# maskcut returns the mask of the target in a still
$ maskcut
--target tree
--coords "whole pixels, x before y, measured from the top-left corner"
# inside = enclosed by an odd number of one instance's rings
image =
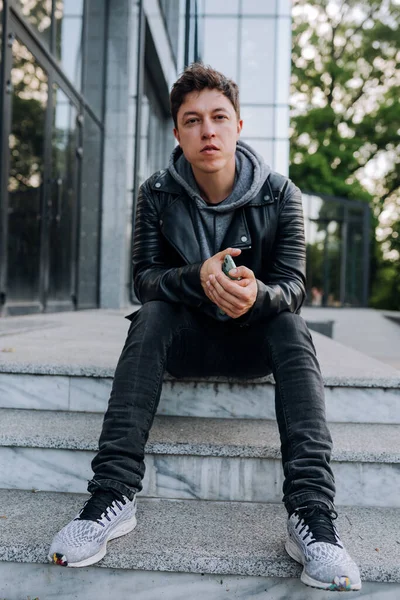
[[[400,205],[400,75],[400,38],[399,34],[400,2],[387,0],[294,0],[293,15],[291,154],[290,175],[303,190],[370,202],[373,209],[374,228],[379,225],[379,217],[388,205]],[[398,258],[399,238],[398,216],[394,216],[395,222],[377,247],[374,234],[371,275],[375,286],[379,280],[379,269],[386,268],[388,263],[397,274],[398,293],[392,290],[385,279],[386,294],[380,294],[380,305],[386,304],[388,308],[394,308],[392,298],[400,296],[400,266]],[[383,253],[398,260],[393,263],[383,260]]]

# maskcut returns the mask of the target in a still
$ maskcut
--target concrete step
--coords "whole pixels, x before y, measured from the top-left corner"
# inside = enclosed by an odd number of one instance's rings
[[[147,445],[146,470],[143,494],[155,497],[268,502],[281,502],[283,481],[278,430],[275,422],[256,420],[209,419],[157,416]],[[98,440],[103,418],[99,414],[1,409],[0,414],[0,487],[5,488],[84,492],[91,475],[90,463],[98,446]],[[333,465],[337,486],[337,504],[342,505],[400,507],[400,444],[400,425],[332,424],[331,429],[334,442]]]
[[[164,382],[159,409],[160,414],[175,416],[190,416],[224,418],[275,419],[275,408],[274,404],[275,388],[272,376],[256,380],[230,380],[222,377],[185,380],[178,380],[167,375]],[[105,413],[112,384],[112,377],[17,373],[4,373],[0,374],[0,408],[42,409],[51,410],[94,412]],[[400,424],[400,383],[395,385],[394,381],[383,382],[379,379],[369,380],[366,386],[362,386],[360,379],[355,380],[325,377],[325,392],[328,421],[339,423],[377,423]]]
[[[127,597],[121,590],[135,589],[135,598],[142,600],[158,599],[181,600],[188,598],[200,599],[200,594],[208,590],[210,599],[230,598],[266,598],[265,591],[272,600],[288,598],[302,600],[329,598],[329,594],[305,588],[298,580],[301,568],[283,551],[286,532],[286,515],[282,506],[254,503],[235,503],[148,499],[140,498],[138,502],[138,526],[132,533],[109,543],[107,556],[98,564],[85,569],[66,569],[44,564],[53,535],[77,513],[87,496],[81,495],[0,490],[0,576],[0,592],[11,600],[26,597],[15,593],[20,589],[27,590],[32,597],[55,598],[56,589],[60,589],[61,597],[71,597],[108,599],[107,591],[112,591],[114,597]],[[394,600],[400,589],[400,510],[346,507],[339,512],[338,526],[344,543],[360,567],[364,590],[358,596],[368,599]],[[100,588],[100,581],[106,584],[99,596],[87,595],[82,591]],[[166,588],[160,590],[161,581]]]
[[[105,413],[115,367],[130,323],[122,318],[121,311],[94,310],[80,312],[12,318],[4,320],[0,334],[0,407],[7,408],[74,410]],[[400,371],[390,367],[317,333],[312,334],[321,366],[325,385],[328,419],[332,422],[400,423]],[[274,388],[272,376],[255,380],[216,378],[201,378],[179,381],[167,376],[164,383],[159,412],[164,415],[266,419],[274,419]]]

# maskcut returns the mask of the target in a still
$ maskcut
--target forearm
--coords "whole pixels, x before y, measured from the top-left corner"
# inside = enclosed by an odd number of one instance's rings
[[[206,299],[203,289],[200,282],[200,271],[202,263],[173,268],[149,267],[136,271],[134,279],[134,286],[135,292],[139,300],[143,303],[155,300],[161,300],[172,302],[184,303],[190,306],[199,307]]]

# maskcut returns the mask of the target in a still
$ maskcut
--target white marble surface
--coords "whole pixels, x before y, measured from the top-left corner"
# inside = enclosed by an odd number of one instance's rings
[[[94,453],[83,451],[76,452],[64,450],[29,448],[12,448],[2,447],[0,451],[0,487],[4,489],[16,489],[73,492],[86,492],[87,482],[92,477],[90,463]]]
[[[274,401],[275,387],[271,384],[250,383],[246,384],[219,382],[215,383],[178,381],[169,379],[164,381],[158,414],[226,418],[252,418],[275,419]],[[105,413],[113,381],[109,378],[26,375],[19,375],[0,373],[0,408],[16,408],[56,410],[69,410]],[[325,387],[327,417],[330,422],[400,423],[400,389],[340,387]]]
[[[0,408],[25,408],[49,410],[68,410],[69,406],[69,378],[64,376],[52,376],[9,374],[0,373]]]
[[[250,600],[332,600],[332,593],[317,590],[304,586],[298,579],[226,576],[142,571],[100,568],[96,567],[75,569],[66,569],[49,565],[21,563],[0,562],[0,589],[1,599],[14,600],[36,599],[45,600],[102,600],[135,598],[135,600],[199,600]],[[365,600],[398,600],[400,596],[400,584],[364,582],[362,590],[351,594],[352,599],[361,598]]]
[[[107,407],[109,397],[112,385],[112,378],[106,378],[76,377],[71,377],[69,391],[69,410],[77,411],[98,412],[104,413]]]
[[[254,458],[235,458],[167,455],[147,455],[143,495],[166,498],[251,501],[280,503],[282,498],[283,475],[280,461]],[[90,464],[95,453],[83,451],[31,448],[16,448],[0,447],[0,487],[4,489],[34,489],[38,490],[82,493],[86,492],[87,482],[92,476]],[[365,463],[332,463],[337,485],[337,505],[388,507],[400,508],[400,472],[398,465]]]

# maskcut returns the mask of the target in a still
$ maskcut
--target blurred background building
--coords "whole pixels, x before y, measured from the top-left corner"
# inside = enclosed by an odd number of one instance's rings
[[[5,315],[91,308],[120,308],[133,301],[131,275],[132,235],[138,186],[153,172],[166,166],[174,143],[168,97],[171,86],[187,63],[200,59],[225,73],[239,83],[244,124],[242,138],[253,146],[275,170],[287,175],[289,167],[289,91],[291,44],[291,0],[67,0],[0,0],[0,312]],[[368,229],[364,206],[345,205],[336,199],[309,196],[305,203],[310,256],[308,303],[327,305],[365,305],[367,296],[366,260]]]

